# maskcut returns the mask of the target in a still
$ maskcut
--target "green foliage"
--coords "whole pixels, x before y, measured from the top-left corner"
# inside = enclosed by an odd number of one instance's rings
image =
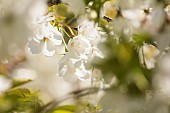
[[[123,37],[120,37],[120,41],[118,45],[116,42],[116,41],[108,39],[108,42],[104,44],[108,54],[107,53],[107,58],[103,59],[99,62],[96,62],[94,63],[95,67],[96,67],[102,70],[105,79],[106,78],[111,74],[109,73],[112,73],[112,75],[117,77],[118,81],[117,89],[123,89],[133,96],[134,95],[140,95],[144,93],[145,91],[151,87],[151,84],[152,70],[148,70],[142,67],[139,61],[137,48],[131,43],[130,43],[127,41],[125,36],[121,36]]]
[[[102,8],[104,3],[109,0],[84,0],[85,4],[91,9],[95,11],[97,14],[97,16],[95,20],[97,23],[100,19],[100,12]],[[90,2],[92,2],[92,5],[89,5]]]
[[[101,106],[97,105],[95,105],[88,103],[84,102],[80,102],[76,105],[78,106],[77,113],[81,113],[79,112],[86,113],[92,113],[90,112],[94,113],[97,113],[102,109]]]
[[[164,3],[166,1],[164,0],[155,0],[159,3]]]
[[[69,14],[67,5],[63,4],[57,4],[59,5],[55,5],[53,6],[54,10],[55,14],[56,12],[56,15],[67,17]]]
[[[15,78],[12,82],[12,88],[14,88],[28,83],[32,81],[33,80],[15,80]]]
[[[51,6],[52,8],[49,9],[52,10],[55,14],[56,18],[59,20],[65,20],[65,23],[68,23],[66,24],[71,23],[66,21],[69,21],[75,18],[73,13],[68,11],[68,5],[63,4],[60,4]]]
[[[143,43],[147,43],[154,44],[152,38],[153,37],[149,34],[145,32],[144,33],[136,34],[133,35],[133,39],[135,43],[139,46],[143,45]]]
[[[76,111],[76,106],[70,105],[66,105],[64,106],[60,106],[55,109],[52,113],[75,113]]]
[[[4,96],[1,96],[0,99],[0,113],[11,113],[16,112],[21,113],[19,112],[30,113],[36,113],[36,112],[40,107],[42,105],[42,101],[39,99],[37,94],[36,93],[32,93],[29,89],[24,88],[20,88],[18,89],[11,89],[4,94]],[[5,103],[7,104],[4,104]]]

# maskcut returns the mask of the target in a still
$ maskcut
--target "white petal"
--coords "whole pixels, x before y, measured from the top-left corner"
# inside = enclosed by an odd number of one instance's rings
[[[55,43],[54,45],[53,40],[52,42],[50,38],[49,40],[46,41],[47,45],[47,49],[48,51],[52,51],[55,50]]]
[[[91,73],[90,71],[85,69],[85,64],[84,66],[85,62],[84,60],[80,60],[76,62],[75,65],[76,66],[75,73],[77,77],[81,80],[85,80],[89,78]]]
[[[156,59],[160,52],[156,47],[150,44],[144,44],[141,48],[140,46],[139,53],[139,58],[142,65],[146,65],[147,70],[148,69],[151,69],[155,67]]]
[[[75,67],[77,68],[81,66],[82,62],[82,60],[77,60],[79,61],[75,62]]]
[[[62,44],[62,40],[58,40],[54,38],[49,38],[49,40],[50,40],[56,45],[61,45]]]
[[[65,81],[70,82],[72,83],[77,81],[78,79],[74,72],[72,71],[68,71],[64,77],[63,77]]]
[[[80,80],[85,80],[89,78],[90,76],[90,71],[83,69],[77,68],[75,73]]]
[[[145,59],[145,61],[147,69],[151,69],[155,67],[155,63],[157,61],[154,59]]]
[[[66,52],[64,44],[60,44],[62,45],[57,45],[56,48],[56,53],[61,54],[65,54]]]
[[[71,59],[67,59],[63,58],[63,60],[64,62],[60,64],[59,69],[59,76],[63,76],[64,80],[68,82],[73,82],[77,81],[77,76],[75,74],[75,70],[74,65]]]
[[[143,47],[140,47],[139,50],[139,60],[142,66],[144,66],[145,65],[143,52]]]
[[[51,50],[52,51],[48,50],[50,48],[51,49],[49,44],[48,46],[46,41],[45,40],[44,47],[42,53],[46,56],[53,56],[55,52],[55,49],[54,51],[55,48]],[[51,45],[51,47],[52,47],[52,46]]]
[[[67,65],[66,65],[63,63],[62,62],[59,66],[59,76],[64,76],[67,72],[68,68]]]
[[[41,42],[37,42],[36,40],[32,39],[30,42],[29,40],[28,47],[32,54],[37,54],[41,52],[43,47],[43,43]]]
[[[76,56],[80,57],[83,56],[84,58],[84,55],[89,54],[91,50],[91,45],[89,40],[85,39],[86,38],[81,35],[77,35],[79,36],[73,37],[73,39],[69,40],[68,45],[68,51],[72,53],[74,55],[72,56],[78,57]]]
[[[36,34],[35,37],[35,39],[40,40],[42,40],[44,37],[42,35],[38,34]]]
[[[62,33],[58,31],[58,29],[54,27],[53,26],[53,30],[52,31],[60,38],[58,39],[62,39]]]
[[[156,59],[156,58],[159,54],[160,53],[158,49],[154,46],[150,44],[145,44],[143,47],[144,56],[145,60],[146,66],[148,69],[151,69],[155,67]]]
[[[142,10],[124,10],[122,13],[122,15],[126,18],[130,20],[136,20],[140,21],[142,19],[143,15]]]
[[[78,34],[80,35],[81,33],[81,35],[86,37],[86,38],[90,40],[94,40],[100,37],[100,35],[96,27],[95,28],[95,24],[92,22],[88,21],[82,25],[78,30]]]

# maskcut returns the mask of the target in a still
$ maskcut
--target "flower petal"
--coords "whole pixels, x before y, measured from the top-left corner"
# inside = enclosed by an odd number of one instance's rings
[[[37,40],[33,39],[30,41],[29,40],[28,47],[32,54],[37,54],[41,52],[43,47],[43,43],[40,41],[39,43]]]
[[[85,80],[89,78],[90,76],[90,71],[84,69],[78,68],[77,67],[75,74],[76,76],[77,74],[77,77],[81,80]]]
[[[68,71],[64,77],[63,75],[64,80],[71,83],[76,82],[78,79],[74,72],[70,71]]]
[[[44,45],[42,53],[46,56],[53,56],[55,52],[55,50],[54,46],[53,46],[49,44],[48,45],[46,40],[44,43]]]
[[[55,50],[55,45],[50,39],[46,41],[47,45],[47,49],[48,51],[52,51]]]
[[[56,45],[61,45],[62,44],[62,40],[58,40],[54,38],[49,38],[49,40],[50,40]]]

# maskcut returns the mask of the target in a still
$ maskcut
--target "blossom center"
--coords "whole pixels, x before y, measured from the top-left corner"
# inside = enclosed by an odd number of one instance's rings
[[[48,37],[44,37],[43,40],[44,42],[49,40]]]

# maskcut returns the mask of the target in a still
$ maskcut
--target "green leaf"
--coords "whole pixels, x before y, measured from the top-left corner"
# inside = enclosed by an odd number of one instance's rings
[[[23,85],[32,81],[33,80],[13,80],[12,85],[13,83],[12,88],[13,88]]]
[[[51,113],[74,113],[74,112],[63,110],[57,110],[53,112]]]
[[[70,105],[66,105],[64,106],[60,106],[55,109],[52,113],[74,113],[76,110],[76,106]]]
[[[153,44],[152,37],[150,34],[146,33],[141,33],[139,34],[135,34],[133,35],[133,39],[137,45],[141,46],[141,44],[142,46],[145,41],[145,43],[149,43]]]
[[[12,89],[7,92],[6,91],[5,97],[10,103],[12,106],[9,110],[9,112],[21,112],[36,113],[36,112],[42,105],[42,101],[39,99],[37,94],[36,93],[32,93],[29,89],[25,88],[21,88],[17,89]]]
[[[52,6],[54,7],[54,11],[56,15],[64,17],[66,17],[72,13],[68,12],[68,5],[63,4],[59,4],[57,5]]]

